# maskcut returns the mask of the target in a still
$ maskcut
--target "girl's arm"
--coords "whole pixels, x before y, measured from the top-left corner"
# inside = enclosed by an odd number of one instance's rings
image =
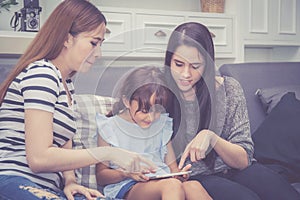
[[[147,169],[152,170],[156,167],[151,161],[147,160],[136,154],[116,148],[110,147],[100,147],[89,150],[85,149],[68,149],[55,147],[52,145],[53,141],[53,114],[49,112],[35,109],[25,109],[25,136],[26,156],[30,168],[34,173],[65,171],[72,170],[105,161],[111,161],[129,171],[139,171]]]
[[[169,141],[167,145],[167,153],[165,157],[165,163],[169,166],[170,170],[172,173],[180,171],[178,168],[176,159],[174,151],[172,145],[171,141]]]
[[[96,176],[97,184],[101,185],[99,186],[104,186],[110,184],[121,182],[123,180],[127,178],[125,172],[122,170],[113,169],[109,168],[109,163],[107,162],[101,162],[103,163],[98,163],[96,166]],[[109,144],[104,141],[101,136],[98,135],[98,146],[109,146]]]

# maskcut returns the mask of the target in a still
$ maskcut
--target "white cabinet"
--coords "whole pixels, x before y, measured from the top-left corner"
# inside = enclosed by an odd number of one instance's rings
[[[194,21],[202,23],[207,26],[214,35],[215,53],[215,58],[235,58],[235,47],[233,38],[235,34],[234,28],[235,20],[233,16],[222,14],[194,12],[173,11],[153,10],[141,9],[139,10],[127,8],[105,7],[100,7],[107,20],[107,31],[105,35],[105,40],[101,48],[103,57],[112,58],[112,59],[124,57],[129,58],[164,58],[167,45],[171,32],[180,24],[189,21]],[[0,31],[0,42],[7,45],[0,45],[0,53],[7,54],[14,54],[14,48],[8,49],[9,41],[20,40],[20,44],[26,44],[15,50],[15,54],[22,54],[34,36],[32,33],[27,33],[15,32],[11,35],[9,31],[2,35]]]
[[[100,7],[107,20],[107,32],[105,35],[105,40],[102,47],[103,56],[109,56],[117,58],[124,57],[163,57],[165,52],[169,37],[171,32],[174,28],[185,20],[184,15],[174,15],[160,14],[163,12],[157,12],[150,10],[140,10],[138,11],[131,9],[113,8],[107,7]]]
[[[215,47],[215,51],[216,57],[221,58],[228,58],[235,57],[234,39],[235,34],[234,27],[234,17],[232,16],[227,16],[215,14],[210,14],[212,15],[204,16],[190,15],[187,20],[192,21],[199,22],[207,26],[209,30],[212,34]]]
[[[268,45],[274,46],[279,45],[283,46],[300,45],[300,0],[247,0],[243,2],[242,6],[244,17],[245,31],[244,33],[245,45],[263,45]]]
[[[158,53],[163,53],[166,51],[168,40],[172,31],[176,28],[175,27],[184,22],[185,18],[183,15],[168,15],[154,14],[150,14],[136,13],[135,20],[136,30],[135,32],[136,36],[134,40],[135,46],[138,52],[151,53],[149,52]]]
[[[121,11],[116,11],[116,9],[101,8],[101,10],[105,16],[107,20],[107,30],[105,36],[105,40],[101,48],[103,53],[103,56],[107,56],[121,54],[132,51],[132,35],[131,31],[132,27],[132,14],[131,12]]]
[[[229,15],[221,14],[211,14],[195,12],[181,12],[150,10],[134,10],[126,9],[104,8],[102,7],[103,12],[108,21],[107,27],[111,33],[106,34],[106,40],[102,47],[103,55],[118,57],[122,56],[131,57],[158,57],[163,58],[166,50],[168,41],[171,33],[178,25],[188,21],[194,21],[202,23],[207,26],[214,35],[215,53],[216,58],[235,58],[234,31],[234,17]]]

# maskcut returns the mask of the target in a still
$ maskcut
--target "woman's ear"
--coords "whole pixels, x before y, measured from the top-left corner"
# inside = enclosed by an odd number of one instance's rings
[[[130,106],[130,102],[129,101],[125,96],[124,94],[122,97],[123,104],[124,104],[126,108],[129,108]]]
[[[64,43],[64,45],[66,48],[70,48],[73,44],[74,40],[73,42],[74,38],[74,36],[72,36],[69,32],[68,35],[67,39]]]

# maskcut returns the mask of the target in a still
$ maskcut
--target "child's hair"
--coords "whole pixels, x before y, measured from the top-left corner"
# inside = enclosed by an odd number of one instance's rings
[[[130,103],[134,100],[138,101],[139,105],[137,112],[143,110],[149,111],[151,107],[150,99],[153,94],[155,94],[155,99],[154,104],[163,106],[165,108],[167,103],[167,99],[169,95],[169,91],[166,86],[164,75],[158,67],[152,66],[142,66],[144,67],[139,67],[130,71],[122,80],[120,84],[119,82],[119,87],[115,96],[118,100],[114,105],[112,110],[107,116],[109,117],[117,114],[121,112],[126,108],[122,100],[125,97]]]

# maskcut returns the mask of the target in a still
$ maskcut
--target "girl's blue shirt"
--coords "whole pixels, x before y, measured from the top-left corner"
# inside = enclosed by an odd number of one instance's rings
[[[150,175],[160,175],[165,174],[170,172],[169,167],[165,163],[165,156],[167,152],[167,145],[171,138],[173,132],[172,129],[172,119],[166,114],[161,114],[160,118],[151,124],[151,126],[147,128],[142,128],[136,124],[125,120],[117,115],[107,118],[105,115],[99,114],[96,115],[97,130],[98,134],[102,137],[103,140],[113,147],[117,147],[132,151],[138,153],[148,159],[152,161],[157,165],[158,169],[156,173]],[[115,197],[121,188],[133,179],[126,179],[118,183],[108,185],[104,187],[104,192],[105,196]],[[112,168],[117,168],[117,166],[111,163],[110,166]]]

